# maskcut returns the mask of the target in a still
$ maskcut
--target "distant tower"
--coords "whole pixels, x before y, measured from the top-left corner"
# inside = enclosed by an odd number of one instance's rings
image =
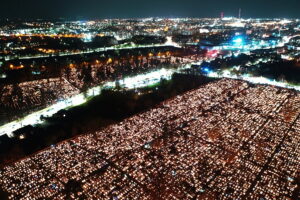
[[[242,10],[243,9],[239,8],[239,19],[241,19]]]
[[[224,18],[224,12],[221,12],[220,16],[221,20]]]

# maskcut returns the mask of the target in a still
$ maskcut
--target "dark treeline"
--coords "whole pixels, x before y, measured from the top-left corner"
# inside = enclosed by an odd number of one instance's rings
[[[106,90],[100,96],[95,97],[85,104],[66,110],[62,110],[57,113],[53,117],[44,119],[44,124],[35,127],[29,126],[16,131],[16,138],[10,139],[4,136],[0,140],[0,162],[4,164],[11,162],[24,157],[47,147],[51,145],[87,132],[98,130],[110,124],[118,122],[125,118],[154,107],[156,105],[165,100],[209,82],[213,79],[195,75],[181,74],[174,74],[171,81],[161,80],[159,84],[141,89],[137,90]],[[24,135],[25,139],[19,139],[19,135]]]
[[[280,81],[286,81],[293,84],[300,84],[300,64],[294,61],[287,61],[281,60],[281,61],[274,63],[269,63],[263,64],[259,67],[256,67],[255,71],[257,76],[262,76]]]
[[[163,53],[168,52],[175,56],[183,56],[192,54],[188,49],[182,49],[171,47],[154,47],[152,48],[143,48],[112,50],[107,51],[99,53],[98,52],[94,52],[86,54],[75,55],[65,56],[52,56],[45,58],[24,59],[22,60],[18,59],[4,62],[3,67],[1,70],[7,74],[7,78],[2,80],[0,78],[0,83],[4,84],[11,83],[17,83],[34,80],[46,78],[60,77],[62,71],[71,64],[73,64],[79,67],[94,64],[97,59],[101,62],[106,62],[110,58],[114,60],[126,60],[133,59],[138,60],[139,56],[148,56],[149,53],[155,52],[159,52]],[[23,69],[13,70],[10,69],[10,65],[18,66],[23,65],[24,67]],[[32,72],[39,72],[38,76]]]

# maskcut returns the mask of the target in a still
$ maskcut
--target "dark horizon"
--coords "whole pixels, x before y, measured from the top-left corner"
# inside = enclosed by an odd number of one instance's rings
[[[35,0],[21,1],[23,0],[13,0],[3,2],[0,11],[0,19],[15,19],[19,18],[28,19],[56,19],[60,18],[83,19],[98,19],[129,18],[162,17],[167,18],[178,17],[191,17],[200,18],[211,17],[218,18],[223,11],[225,16],[230,16],[237,17],[239,8],[242,8],[242,18],[300,18],[300,14],[298,11],[300,4],[297,0],[279,0],[275,2],[271,0],[247,0],[243,1],[239,0],[218,1],[190,0],[181,1],[177,0],[166,0],[162,1],[156,0],[149,1],[127,0],[122,1],[114,0],[110,0],[109,2],[102,0],[87,0],[83,1],[75,0],[65,0],[61,2],[58,0],[53,0],[50,2],[43,2]]]

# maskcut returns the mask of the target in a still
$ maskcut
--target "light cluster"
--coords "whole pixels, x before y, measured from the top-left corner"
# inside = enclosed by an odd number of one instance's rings
[[[255,86],[243,81],[224,79],[211,83],[162,103],[152,110],[136,115],[116,124],[99,131],[80,136],[63,142],[4,168],[0,169],[0,189],[8,193],[10,199],[113,199],[267,199],[295,199],[300,198],[299,189],[300,185],[299,178],[300,152],[299,148],[300,136],[300,123],[299,119],[300,101],[299,94],[291,90],[271,86],[259,85]]]
[[[0,99],[1,103],[4,108],[9,108],[17,110],[27,110],[31,108],[36,107],[48,105],[57,101],[58,100],[65,99],[69,97],[74,95],[79,94],[80,91],[66,80],[67,79],[61,78],[52,78],[48,79],[44,79],[32,81],[24,82],[17,84],[7,84],[0,88]]]

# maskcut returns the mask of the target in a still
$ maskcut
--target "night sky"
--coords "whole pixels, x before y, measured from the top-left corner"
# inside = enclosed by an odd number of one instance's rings
[[[218,17],[221,11],[225,12],[225,16],[237,16],[239,7],[243,9],[242,17],[281,17],[300,18],[300,0],[5,0],[1,1],[0,14],[0,18],[58,18],[60,17],[84,19],[99,18],[125,18],[148,17]]]

